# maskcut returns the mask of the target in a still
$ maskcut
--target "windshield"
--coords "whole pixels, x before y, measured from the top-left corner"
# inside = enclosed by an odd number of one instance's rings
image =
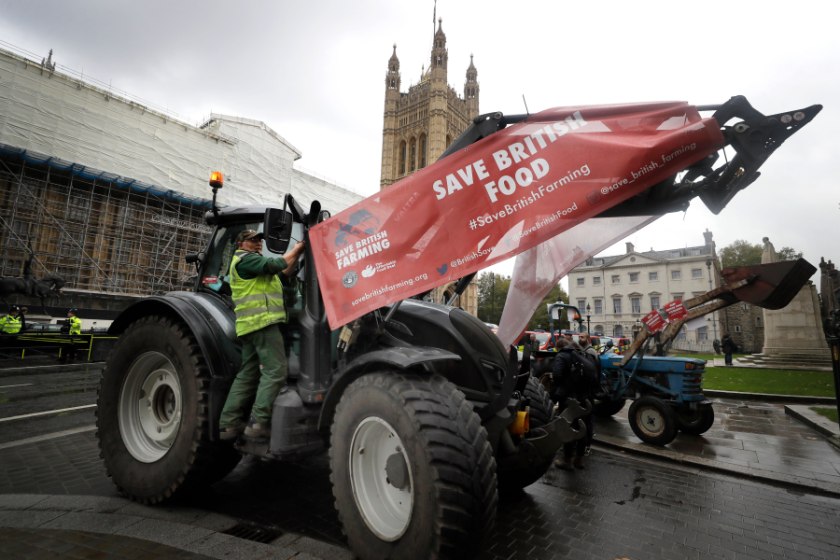
[[[262,231],[262,222],[248,222],[217,228],[208,248],[207,260],[200,279],[200,286],[225,295],[230,295],[228,274],[231,260],[236,249],[235,239],[240,232],[249,229]]]

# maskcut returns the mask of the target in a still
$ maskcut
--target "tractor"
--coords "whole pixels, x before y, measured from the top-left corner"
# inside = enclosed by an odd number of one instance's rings
[[[107,473],[124,496],[150,505],[206,488],[228,474],[245,453],[267,460],[292,461],[314,454],[327,452],[336,507],[350,548],[362,558],[455,558],[475,554],[494,525],[499,492],[516,492],[542,478],[562,444],[585,435],[571,426],[587,409],[574,405],[556,417],[547,393],[534,376],[518,371],[515,348],[504,344],[483,321],[452,305],[427,301],[425,287],[408,299],[392,300],[387,292],[376,296],[374,309],[335,328],[329,320],[323,279],[318,274],[310,236],[336,219],[315,200],[305,208],[291,194],[279,195],[276,204],[254,207],[219,207],[216,202],[222,180],[213,180],[213,206],[205,222],[215,228],[205,250],[185,257],[197,270],[192,289],[148,297],[126,309],[111,325],[110,334],[120,336],[103,369],[97,399],[97,437]],[[236,235],[247,228],[265,233],[265,254],[282,254],[292,240],[304,240],[307,247],[285,301],[290,322],[282,326],[289,364],[288,386],[274,401],[270,441],[227,443],[219,438],[218,418],[241,359],[228,278]],[[680,210],[697,195],[716,212],[758,176],[757,169],[779,144],[818,113],[820,106],[769,116],[761,115],[740,96],[713,108],[713,118],[689,124],[688,135],[705,126],[710,139],[733,148],[738,155],[717,168],[717,157],[690,151],[669,156],[670,172],[665,178],[665,163],[657,164],[656,175],[664,178],[630,198],[629,186],[597,196],[598,215],[644,215]],[[458,177],[485,175],[484,162],[493,162],[487,147],[505,143],[509,159],[529,156],[516,140],[521,129],[537,121],[542,135],[531,140],[528,150],[567,146],[585,154],[588,141],[611,137],[611,131],[580,124],[593,112],[581,107],[573,120],[568,111],[533,115],[480,115],[429,170],[452,178],[438,196],[458,196]],[[507,189],[538,188],[537,179],[548,173],[549,161],[532,159],[533,165],[485,186],[489,197],[507,196]],[[652,127],[659,136],[684,125],[685,119],[668,119],[669,130]],[[455,295],[465,290],[476,269],[461,276]],[[449,246],[438,246],[441,262],[449,262]],[[455,166],[461,157],[471,157],[472,167]],[[557,190],[570,177],[540,188]],[[608,107],[600,112],[610,118],[621,108]],[[631,131],[621,138],[638,139],[640,134]],[[414,197],[403,206],[410,213]]]

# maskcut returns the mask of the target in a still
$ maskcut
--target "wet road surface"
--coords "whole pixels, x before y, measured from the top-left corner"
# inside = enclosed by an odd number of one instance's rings
[[[544,478],[519,494],[501,499],[495,532],[479,557],[485,559],[621,558],[645,559],[720,558],[840,558],[840,498],[799,491],[693,467],[653,461],[600,447],[594,449],[585,470],[568,472],[552,469]],[[345,547],[332,500],[326,456],[320,455],[297,464],[282,464],[245,458],[234,471],[205,494],[167,508],[193,507],[226,515],[283,533],[295,533]],[[0,494],[117,495],[102,466],[93,428],[94,408],[82,409],[12,421],[0,421]],[[98,370],[69,371],[0,377],[2,418],[94,404]],[[738,403],[716,402],[719,419],[704,444],[681,435],[669,448],[690,450],[691,445],[749,464],[752,457],[772,464],[769,450],[745,435],[758,428],[743,423],[769,423],[763,431],[784,429],[774,408],[751,410]],[[608,424],[616,438],[627,427],[620,414]],[[803,444],[801,461],[811,461],[807,445]],[[783,438],[785,433],[752,435]]]

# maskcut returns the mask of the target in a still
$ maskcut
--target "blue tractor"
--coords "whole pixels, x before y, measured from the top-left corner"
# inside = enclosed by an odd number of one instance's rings
[[[710,429],[714,422],[714,412],[711,401],[703,395],[702,384],[706,360],[664,355],[669,342],[678,334],[686,322],[738,302],[746,302],[767,309],[781,309],[788,304],[816,271],[814,266],[801,258],[793,261],[784,261],[750,266],[726,268],[721,271],[722,285],[706,293],[682,302],[673,302],[664,309],[653,311],[641,321],[645,325],[628,348],[620,354],[612,353],[609,341],[600,354],[601,384],[593,406],[593,414],[602,417],[611,416],[622,410],[628,400],[632,400],[628,413],[628,420],[633,431],[642,441],[655,445],[666,445],[673,441],[678,432],[700,436]],[[543,353],[542,359],[535,367],[535,376],[543,375],[550,370],[551,353]],[[558,302],[550,308],[567,308],[570,317],[580,317],[577,307]]]

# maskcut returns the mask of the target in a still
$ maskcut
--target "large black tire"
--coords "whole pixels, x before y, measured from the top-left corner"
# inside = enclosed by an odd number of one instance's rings
[[[529,399],[530,413],[530,422],[532,427],[540,427],[549,423],[553,417],[554,407],[549,395],[546,389],[540,381],[533,376],[529,377],[522,394]]]
[[[514,470],[510,469],[498,472],[499,491],[505,495],[517,492],[539,480],[551,467],[554,457],[549,455],[525,467]],[[554,404],[542,382],[534,377],[530,377],[523,391],[523,395],[529,399],[530,413],[530,429],[533,430],[549,423],[554,416]]]
[[[604,418],[613,416],[624,408],[627,399],[622,398],[617,400],[600,399],[596,399],[593,405],[593,415]]]
[[[494,523],[498,498],[495,461],[486,431],[461,391],[442,376],[427,377],[397,372],[379,372],[362,376],[347,387],[337,407],[333,421],[329,456],[335,504],[351,549],[363,559],[397,558],[402,559],[455,558],[475,554],[478,544],[488,536]]]
[[[676,419],[679,430],[685,433],[695,435],[701,435],[710,429],[714,422],[715,415],[711,404],[705,404],[700,406],[695,410],[691,410],[687,408],[678,408],[676,412]]]
[[[109,357],[101,377],[97,402],[96,420],[100,451],[108,474],[122,493],[136,501],[148,504],[158,503],[178,493],[208,485],[228,474],[238,463],[240,456],[230,445],[209,441],[206,433],[209,372],[195,339],[184,327],[170,319],[158,316],[149,316],[136,321],[120,337]]]
[[[669,405],[659,398],[651,396],[642,396],[631,404],[628,414],[628,418],[633,431],[642,441],[655,445],[667,445],[676,437],[677,429],[675,414]]]

